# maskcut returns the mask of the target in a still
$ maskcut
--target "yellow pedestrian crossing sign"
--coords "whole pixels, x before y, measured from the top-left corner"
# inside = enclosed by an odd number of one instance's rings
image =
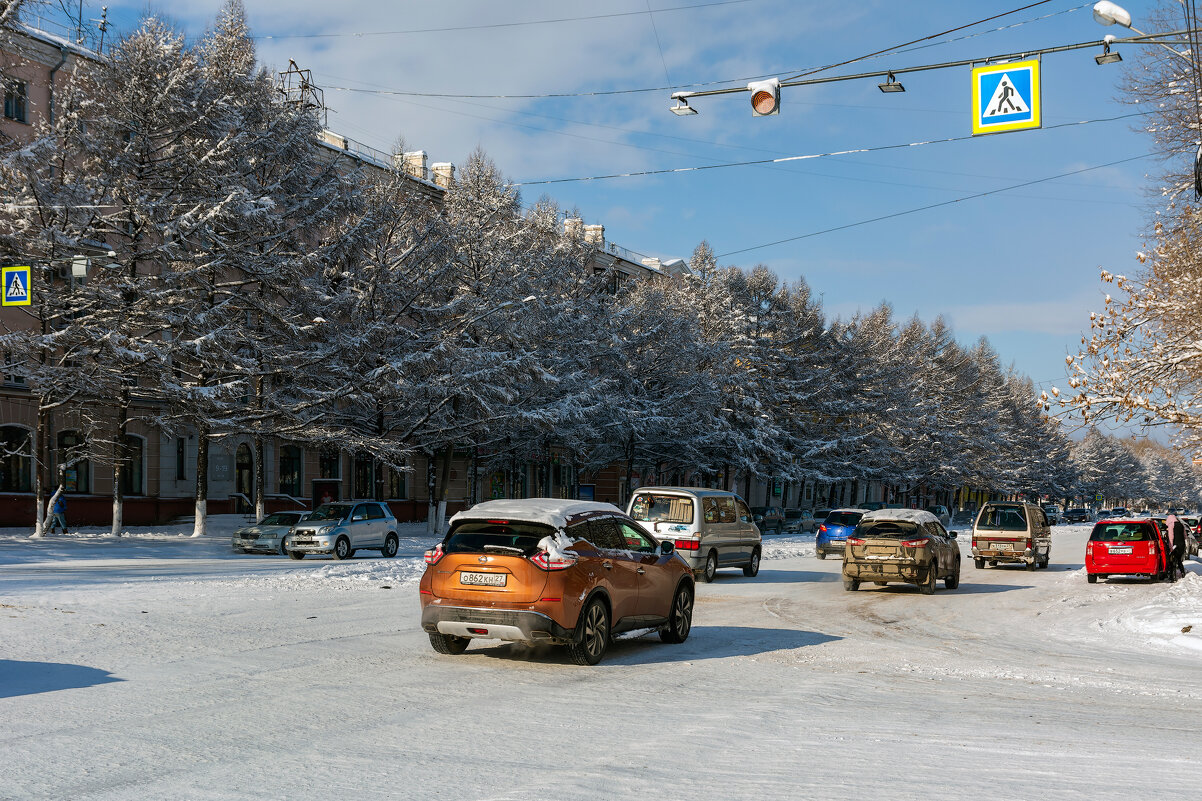
[[[12,266],[1,268],[0,273],[2,280],[3,293],[1,299],[3,306],[22,306],[31,304],[31,293],[30,282],[31,268],[27,266]]]
[[[1040,64],[1038,59],[1026,60],[981,66],[972,68],[972,87],[973,135],[988,134],[1041,127]]]

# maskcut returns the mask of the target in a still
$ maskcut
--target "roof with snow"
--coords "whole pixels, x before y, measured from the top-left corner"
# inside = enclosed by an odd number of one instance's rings
[[[564,528],[570,523],[582,518],[618,515],[626,516],[624,512],[612,504],[600,502],[546,498],[527,499],[504,499],[485,501],[454,515],[449,522],[462,520],[500,519],[540,523],[557,528]]]
[[[906,521],[921,525],[930,522],[938,522],[938,518],[933,514],[924,510],[914,509],[890,509],[886,508],[869,512],[861,519],[861,525],[873,521]]]

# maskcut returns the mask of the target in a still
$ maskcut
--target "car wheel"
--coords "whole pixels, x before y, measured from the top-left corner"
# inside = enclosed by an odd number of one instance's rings
[[[707,583],[711,583],[715,578],[718,567],[718,560],[716,551],[710,551],[706,561],[702,576],[703,580]]]
[[[816,554],[817,558],[821,560],[825,560],[826,556],[825,552],[819,549],[816,549]]]
[[[859,589],[860,583],[859,579],[849,578],[843,578],[843,586],[846,591],[856,591]]]
[[[287,553],[290,558],[296,560],[302,560],[305,556],[305,552],[299,551],[288,551]]]
[[[753,553],[751,560],[743,569],[744,575],[748,577],[755,577],[758,573],[760,565],[760,557],[761,557],[759,549],[755,549]]]
[[[880,581],[874,581],[873,584],[877,586],[888,586],[888,582]]]
[[[340,560],[348,559],[353,553],[348,540],[345,536],[339,536],[336,541],[333,553],[334,558]]]
[[[609,642],[609,614],[604,602],[599,598],[595,598],[585,609],[581,617],[576,637],[569,645],[569,653],[577,665],[595,665],[601,661]]]
[[[687,638],[691,630],[691,619],[693,607],[693,596],[691,590],[686,584],[682,584],[677,590],[673,599],[668,624],[660,630],[659,635],[663,642],[676,644],[684,642]]]
[[[919,585],[920,593],[927,595],[934,594],[936,589],[937,575],[937,564],[933,562],[928,565],[924,579]]]
[[[974,558],[974,565],[976,569],[984,569],[985,565],[985,560],[982,558]]]
[[[1025,567],[1028,572],[1034,572],[1037,566],[1037,558],[1036,558],[1026,563]]]
[[[429,637],[431,645],[436,652],[447,655],[458,655],[463,653],[466,649],[470,638],[447,635],[440,633],[429,633]]]
[[[381,555],[385,558],[394,558],[398,551],[398,537],[394,534],[390,533],[387,537],[383,548],[381,551]]]
[[[996,567],[998,563],[996,560],[989,560],[988,564],[989,564],[990,567]]]
[[[1098,578],[1097,574],[1087,574],[1087,582],[1091,584],[1096,584]]]
[[[290,553],[286,547],[286,540],[281,539],[280,547],[279,551],[280,555],[287,555]]]
[[[944,579],[945,588],[949,590],[954,590],[958,588],[960,577],[961,563],[958,561],[952,574]]]

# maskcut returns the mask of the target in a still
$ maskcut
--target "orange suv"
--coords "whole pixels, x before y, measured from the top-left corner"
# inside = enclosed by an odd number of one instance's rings
[[[460,655],[473,638],[566,645],[576,664],[595,665],[601,660],[614,633],[643,628],[658,629],[663,642],[682,643],[690,633],[694,594],[693,572],[668,541],[660,542],[612,504],[552,499],[486,501],[452,517],[445,539],[425,554],[426,568],[420,583],[422,624],[436,652]]]

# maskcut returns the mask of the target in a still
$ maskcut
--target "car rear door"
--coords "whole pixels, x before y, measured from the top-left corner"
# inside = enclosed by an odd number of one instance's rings
[[[643,531],[630,523],[619,521],[618,526],[626,547],[633,552],[639,564],[636,568],[639,584],[637,614],[643,617],[668,617],[677,578],[680,572],[671,570],[666,564],[676,556],[661,554],[657,543]]]
[[[581,546],[598,564],[595,580],[607,589],[612,607],[611,624],[638,615],[638,604],[641,562],[632,551],[627,550],[617,519],[612,518],[599,518],[582,525],[587,528],[586,540]]]

